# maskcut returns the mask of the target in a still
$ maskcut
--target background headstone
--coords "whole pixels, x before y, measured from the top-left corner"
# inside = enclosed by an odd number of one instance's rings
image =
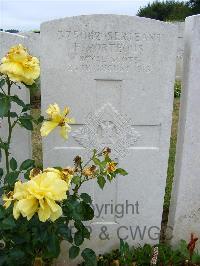
[[[182,80],[183,72],[183,65],[184,47],[184,32],[185,22],[175,22],[177,23],[173,23],[176,25],[178,29],[178,33],[177,38],[178,38],[177,47],[177,54],[176,71],[176,79],[178,80]]]
[[[28,49],[28,51],[32,54],[30,55],[36,56],[39,60],[40,56],[40,33],[36,32],[32,32],[28,31],[30,32],[20,32],[19,34],[25,37],[25,45]],[[41,91],[39,87],[38,89],[31,94],[31,98],[32,102],[39,101],[41,96]]]
[[[72,126],[72,132],[67,142],[60,139],[58,131],[52,133],[43,141],[44,167],[60,165],[65,166],[72,164],[74,156],[78,154],[82,156],[93,148],[108,146],[112,148],[114,157],[118,159],[120,166],[126,169],[130,174],[125,177],[120,177],[101,192],[95,180],[83,188],[92,195],[94,202],[99,208],[104,207],[101,216],[95,218],[90,225],[92,229],[92,237],[90,242],[85,245],[95,249],[99,254],[119,245],[119,236],[130,243],[157,243],[159,239],[159,231],[161,223],[168,159],[173,99],[173,87],[175,78],[177,29],[174,25],[144,18],[113,15],[93,15],[68,18],[48,22],[41,25],[42,109],[44,113],[48,104],[57,102],[62,108],[66,105],[70,106],[73,116],[76,120],[76,124]],[[112,214],[109,208],[105,214],[105,203],[118,207]],[[109,239],[103,240],[102,226],[106,226]],[[61,261],[66,259],[67,252],[63,250],[63,257]],[[123,207],[124,214],[119,217]]]
[[[39,58],[40,56],[40,33],[32,32],[19,32],[19,34],[25,37],[26,37],[25,40],[26,45],[30,51],[32,55],[33,55]]]
[[[16,126],[13,130],[13,137],[11,145],[11,156],[15,157],[19,163],[23,162],[26,159],[31,158],[31,134],[25,129],[18,126]],[[7,54],[7,53],[11,47],[16,45],[21,44],[25,45],[25,38],[22,36],[10,33],[0,32],[0,58],[1,58]],[[30,102],[29,92],[28,89],[22,86],[21,90],[16,86],[13,85],[11,89],[11,95],[15,95],[15,94],[25,102],[28,103]],[[1,138],[3,135],[3,139],[7,138],[8,133],[7,122],[5,117],[1,123],[0,132]],[[5,168],[4,152],[2,150],[3,159],[2,157],[2,162],[0,162],[1,167]],[[18,110],[18,106],[14,103],[12,106],[12,111],[16,111]],[[6,86],[5,89],[7,89]]]
[[[171,241],[175,246],[181,239],[189,240],[191,232],[198,236],[200,233],[200,210],[199,206],[200,198],[200,194],[199,190],[200,184],[200,113],[199,105],[200,101],[200,15],[196,16],[189,17],[186,19],[185,30],[184,64],[183,87],[183,91],[181,96],[180,119],[179,124],[178,139],[176,157],[175,173],[173,189],[170,209],[169,222],[169,226],[173,226],[173,237]]]

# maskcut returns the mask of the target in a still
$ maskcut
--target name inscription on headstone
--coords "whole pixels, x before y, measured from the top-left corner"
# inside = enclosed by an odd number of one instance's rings
[[[102,72],[129,72],[131,68],[137,72],[143,72],[150,73],[153,69],[153,64],[147,64],[144,58],[147,55],[143,52],[150,46],[159,46],[161,38],[161,33],[155,32],[156,33],[134,32],[125,32],[113,31],[103,32],[91,30],[92,31],[72,30],[65,29],[67,30],[58,29],[58,39],[65,39],[70,45],[67,51],[68,55],[73,62],[73,63],[67,65],[66,67],[68,71]]]

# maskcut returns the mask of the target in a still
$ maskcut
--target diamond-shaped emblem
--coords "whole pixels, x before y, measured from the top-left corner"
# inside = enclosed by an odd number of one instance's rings
[[[93,114],[89,114],[86,120],[86,124],[82,127],[74,131],[72,135],[76,141],[90,152],[94,149],[100,152],[103,148],[107,147],[111,148],[112,153],[112,157],[117,159],[125,157],[128,148],[134,145],[134,143],[138,140],[139,136],[138,132],[134,130],[131,121],[122,116],[109,102]]]

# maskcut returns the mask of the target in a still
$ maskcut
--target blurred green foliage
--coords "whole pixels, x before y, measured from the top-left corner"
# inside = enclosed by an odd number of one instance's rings
[[[152,3],[149,3],[145,6],[140,8],[137,14],[137,16],[150,18],[163,21],[184,21],[187,16],[189,16],[200,13],[200,0],[190,0],[187,2],[181,1],[183,2],[176,1],[174,0],[160,1],[157,0]]]

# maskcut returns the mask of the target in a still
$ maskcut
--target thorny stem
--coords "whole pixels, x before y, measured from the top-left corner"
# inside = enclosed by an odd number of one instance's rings
[[[1,89],[4,95],[6,95],[5,91],[4,91],[2,87]]]
[[[15,126],[17,123],[19,119],[19,116],[12,124],[11,119],[11,112],[9,108],[7,120],[8,122],[8,134],[7,143],[6,141],[7,147],[4,149],[5,153],[6,167],[6,171],[8,175],[10,171],[9,164],[9,155],[10,155],[9,151],[11,140],[12,135],[12,131]],[[10,97],[11,95],[11,87],[13,83],[13,82],[10,81],[8,77],[6,80],[8,88],[8,92],[7,96]],[[0,137],[0,143],[3,143],[3,141]]]
[[[80,183],[78,186],[77,184],[73,190],[74,191],[74,195],[76,195],[77,194],[79,189],[82,185],[84,182],[88,181],[88,178],[84,178]],[[82,177],[82,174],[81,175]]]
[[[83,167],[84,168],[93,160],[94,156],[92,156],[85,164]],[[101,156],[105,148],[103,148],[100,152],[96,154],[96,158],[97,157]]]
[[[10,171],[9,164],[9,151],[11,139],[12,133],[12,127],[11,120],[10,109],[8,112],[8,119],[7,117],[8,121],[7,119],[8,123],[8,134],[7,145],[8,145],[5,149],[6,167],[6,170],[8,175]],[[6,83],[7,81],[8,89],[8,94],[7,94],[9,98],[11,92],[11,88],[12,84],[8,78],[7,77]]]
[[[94,156],[92,156],[84,165],[83,167],[81,162],[80,168],[81,172],[80,170],[80,179],[83,175],[83,169],[92,161],[93,161]],[[83,183],[89,180],[88,178],[84,178],[80,183],[78,186],[77,184],[73,190],[74,191],[74,195],[75,195],[77,194],[79,189],[82,185]],[[96,157],[98,157],[102,155],[103,151],[105,148],[103,150],[96,154]]]

